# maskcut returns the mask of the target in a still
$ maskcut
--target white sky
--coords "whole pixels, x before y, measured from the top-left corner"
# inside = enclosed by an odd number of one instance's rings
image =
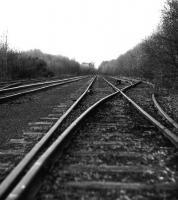
[[[116,58],[121,54],[130,49],[155,30],[158,25],[165,0],[0,0],[0,36],[4,31],[8,30],[8,39],[10,46],[18,50],[40,49],[44,52],[54,54],[58,54],[74,58],[80,62],[95,62],[97,65],[104,60],[108,60]]]

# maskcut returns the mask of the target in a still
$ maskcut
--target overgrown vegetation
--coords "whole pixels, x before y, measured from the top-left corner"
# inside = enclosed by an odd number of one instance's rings
[[[167,0],[163,11],[162,12],[162,16],[160,24],[156,32],[132,49],[117,58],[117,59],[109,61],[103,61],[98,70],[102,73],[115,75],[119,75],[137,77],[148,79],[159,85],[170,88],[178,89],[178,0]]]

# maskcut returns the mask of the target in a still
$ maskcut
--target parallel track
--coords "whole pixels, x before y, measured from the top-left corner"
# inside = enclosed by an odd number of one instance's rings
[[[34,156],[44,148],[45,148],[45,145],[51,143],[48,141],[54,140],[53,135],[56,135],[56,132],[58,132],[61,126],[63,121],[66,121],[66,118],[69,118],[71,114],[71,111],[72,113],[74,109],[77,114],[76,106],[77,108],[79,103],[80,106],[82,100],[88,96],[92,95],[93,102],[97,101],[97,98],[100,98],[105,94],[102,90],[100,92],[99,90],[93,91],[92,87],[94,79],[93,80],[86,90],[80,97],[67,111],[56,123],[46,134],[40,141],[27,155],[18,165],[8,176],[2,183],[0,187],[0,197],[3,198],[7,195],[6,194],[23,173],[23,170],[26,170],[27,165],[32,161]],[[73,114],[76,118],[79,113],[77,115],[75,114]],[[64,128],[65,127],[62,127],[62,131]],[[97,97],[97,92],[99,96]],[[85,105],[82,106],[85,107]],[[71,120],[70,118],[69,121]]]
[[[4,198],[5,194],[9,191],[12,186],[23,173],[29,163],[32,162],[33,159],[42,148],[46,145],[57,130],[60,125],[75,108],[77,105],[87,93],[88,91],[91,87],[94,81],[94,79],[92,79],[91,82],[84,92],[74,103],[57,121],[50,129],[45,135],[31,150],[24,158],[13,170],[8,176],[2,183],[0,186],[0,199],[3,198]]]
[[[0,103],[3,103],[13,99],[15,99],[24,95],[33,93],[48,89],[54,87],[65,84],[80,80],[87,77],[72,77],[74,78],[62,79],[44,82],[36,83],[14,87],[0,90]]]
[[[177,150],[173,144],[159,132],[157,127],[151,123],[136,111],[130,113],[130,107],[133,107],[131,102],[126,98],[115,98],[111,101],[106,101],[103,106],[92,112],[92,116],[86,119],[74,132],[76,136],[70,148],[66,150],[65,154],[58,160],[50,170],[44,179],[42,187],[36,198],[38,200],[51,198],[52,199],[128,199],[176,199],[177,193],[176,173],[177,169],[176,156]],[[123,97],[127,96],[120,91]]]
[[[160,166],[158,161],[160,154],[159,152],[160,144],[165,148],[164,152],[168,156],[171,152],[176,151],[177,142],[176,138],[169,138],[173,145],[158,133],[156,128],[152,126],[141,118],[141,123],[147,124],[142,128],[143,134],[133,129],[133,124],[139,122],[134,122],[124,110],[126,100],[133,105],[139,110],[138,106],[119,89],[108,82],[116,92],[103,97],[96,97],[101,99],[88,108],[83,108],[84,112],[76,117],[76,118],[60,135],[45,152],[39,158],[22,179],[11,185],[9,190],[9,180],[6,184],[2,183],[1,188],[6,188],[0,197],[8,199],[26,199],[29,195],[26,188],[31,187],[36,176],[48,161],[50,156],[58,149],[60,157],[64,158],[64,162],[59,161],[52,171],[49,176],[60,177],[57,185],[58,189],[55,194],[50,194],[57,198],[78,199],[89,199],[93,195],[99,198],[102,193],[104,199],[111,199],[111,196],[117,195],[126,199],[131,199],[132,195],[137,195],[138,191],[142,195],[144,190],[148,191],[145,196],[149,196],[151,190],[153,197],[155,194],[155,188],[161,190],[165,190],[164,195],[170,196],[175,194],[175,190],[176,184],[169,179],[170,174],[166,175],[163,173],[174,173],[163,166]],[[72,143],[74,150],[69,149],[69,157],[61,152],[70,144],[71,136],[76,135],[76,144]],[[45,199],[46,188],[42,188],[38,195],[38,199]],[[144,183],[138,181],[138,175],[147,179]],[[127,177],[131,182],[123,181],[119,182],[115,181],[122,178]],[[135,83],[121,90],[125,91],[139,83]],[[127,100],[115,98],[119,93]],[[82,124],[86,122],[88,129],[84,128],[80,123],[85,119]],[[154,185],[150,184],[150,172],[154,181]],[[162,176],[163,180],[168,182],[165,183],[158,180],[158,176]],[[149,143],[150,136],[154,138],[153,145]],[[92,93],[90,86],[85,93]],[[140,165],[146,157],[146,165]],[[148,119],[146,112],[141,113]],[[92,117],[86,118],[92,111]],[[73,181],[69,181],[67,177],[72,177]],[[126,166],[129,163],[134,164],[134,166]],[[99,93],[107,93],[104,89]],[[138,146],[140,140],[143,146]],[[59,124],[56,124],[56,128],[51,132],[55,131]],[[112,103],[107,101],[113,98]],[[146,155],[150,150],[150,156]],[[113,163],[109,167],[108,163]],[[54,186],[49,184],[49,188]],[[132,181],[136,178],[137,182]],[[45,181],[44,187],[48,182]],[[167,134],[165,128],[163,131]],[[81,161],[80,165],[78,164],[79,160]],[[107,104],[100,108],[103,104]],[[101,158],[101,162],[97,159]],[[129,176],[125,176],[128,172]],[[146,132],[149,129],[150,133]],[[85,145],[80,145],[81,142]],[[121,160],[118,163],[117,159]],[[88,174],[87,179],[85,174]],[[112,192],[107,192],[112,189]],[[159,192],[158,196],[162,194]]]

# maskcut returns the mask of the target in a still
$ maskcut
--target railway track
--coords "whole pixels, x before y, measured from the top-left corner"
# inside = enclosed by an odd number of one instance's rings
[[[148,121],[139,115],[137,111],[133,111],[128,100],[122,93],[123,97],[119,95],[120,91],[110,83],[109,83],[116,92],[112,92],[111,88],[106,87],[106,83],[101,81],[101,78],[97,78],[95,85],[91,85],[86,91],[87,97],[80,101],[80,106],[75,107],[75,110],[65,122],[57,131],[59,135],[48,149],[42,152],[38,159],[29,169],[24,177],[15,181],[11,181],[11,185],[9,189],[9,181],[3,181],[0,189],[5,191],[0,195],[4,199],[34,199],[34,197],[29,197],[30,193],[34,192],[33,184],[37,181],[36,175],[44,177],[41,188],[37,195],[36,199],[134,199],[175,199],[177,192],[177,164],[175,161],[177,150],[173,141],[169,140],[159,133],[157,128]],[[55,163],[46,174],[46,168],[48,157],[53,154],[53,157],[58,157]],[[134,85],[126,87],[121,84],[118,88],[125,90]],[[70,148],[67,148],[71,141]],[[52,153],[57,149],[56,154]],[[45,172],[40,172],[42,168]],[[50,161],[55,160],[52,157]],[[40,184],[36,183],[35,187]]]
[[[86,78],[86,76],[83,77],[81,76],[77,77],[74,77],[65,79],[61,79],[49,81],[33,83],[24,85],[16,86],[18,87],[13,87],[2,89],[0,91],[0,103],[3,103],[13,99],[15,99],[24,95],[33,93],[48,89],[54,87],[68,83],[69,83],[80,80],[84,78]]]
[[[172,126],[176,128],[178,131],[178,123],[165,112],[158,102],[154,93],[152,95],[152,99],[154,103],[155,108],[157,109],[160,114],[160,116],[161,114],[163,118],[164,117],[171,125],[172,123]]]
[[[154,88],[150,85],[146,83],[143,83],[139,85],[140,86],[136,88],[135,87],[133,91],[130,91],[126,94],[130,97],[136,102],[147,112],[156,119],[168,129],[173,132],[178,136],[178,131],[177,127],[178,127],[177,123],[172,119],[163,111],[161,107],[156,100],[154,93]]]
[[[40,78],[38,79],[21,79],[12,81],[8,81],[0,82],[0,90],[9,88],[18,86],[28,84],[37,82],[41,82],[45,80],[44,78]]]
[[[5,82],[0,82],[0,90],[8,88],[17,86],[22,84],[23,81],[19,81],[21,80],[17,81],[13,81]]]
[[[20,82],[16,82],[3,85],[5,86],[0,87],[0,91],[1,90],[9,88],[18,86],[22,84],[22,82],[18,81]]]
[[[168,141],[164,136],[159,133],[157,128],[155,127],[136,112],[130,109],[130,105],[122,98],[115,98],[111,102],[107,102],[96,111],[90,118],[85,120],[85,126],[82,125],[76,130],[77,136],[73,141],[71,147],[65,153],[61,160],[57,161],[45,178],[41,189],[36,199],[125,199],[176,199],[177,193],[177,168],[176,157],[173,153],[177,152],[175,146]]]
[[[158,102],[154,93],[154,84],[144,81],[141,85],[130,92],[129,93],[131,94],[131,98],[132,98],[137,102],[149,113],[155,118],[168,128],[178,136],[178,123],[167,114],[163,109]],[[123,80],[120,78],[112,77],[112,79],[117,80]],[[124,79],[123,81],[128,81],[128,79]],[[136,81],[135,79],[132,81]]]
[[[54,132],[56,132],[56,128],[59,132],[58,128],[59,130],[58,126],[61,125],[62,121],[64,121],[66,117],[70,114],[80,101],[86,96],[91,96],[89,101],[88,104],[82,106],[83,109],[90,103],[94,102],[98,99],[96,98],[101,98],[101,96],[105,95],[105,94],[100,86],[99,87],[97,90],[97,85],[101,85],[101,87],[102,87],[101,83],[97,81],[95,84],[96,89],[92,89],[92,84],[88,87],[84,93],[71,107],[56,123],[47,133],[40,143],[36,145],[36,146],[31,152],[33,153],[28,154],[26,161],[24,163],[24,159],[21,163],[19,168],[19,165],[10,176],[9,174],[9,178],[7,178],[5,182],[6,182],[1,188],[0,186],[0,191],[2,191],[6,188],[6,184],[9,184],[9,180],[10,182],[14,182],[12,180],[15,175],[16,178],[17,171],[20,172],[21,172],[23,167],[24,169],[27,162],[28,163],[31,158],[36,154],[40,147],[41,149],[42,145],[44,145]],[[47,121],[48,119],[48,121],[52,120],[49,118],[53,118],[57,116],[56,115],[54,116],[50,115],[43,123],[41,121],[40,124],[35,124],[33,123],[32,129],[33,129],[32,133],[30,132],[26,132],[28,133],[24,135],[30,136],[29,135],[43,136],[40,133],[44,132],[46,128],[46,126],[50,126],[49,125]],[[82,109],[80,108],[77,112],[77,109],[71,118],[71,116],[66,120],[71,121],[75,116],[79,115],[77,114],[80,110],[80,113]],[[109,92],[109,93],[113,90],[109,87],[108,91],[105,91],[106,93]],[[1,198],[3,195],[2,193]],[[61,128],[64,129],[64,127]],[[39,135],[38,132],[38,130],[39,131]],[[18,145],[18,140],[17,143]]]

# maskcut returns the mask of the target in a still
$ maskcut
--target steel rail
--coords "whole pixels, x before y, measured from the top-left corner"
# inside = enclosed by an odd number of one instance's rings
[[[178,129],[178,123],[169,116],[161,107],[157,101],[154,92],[152,95],[152,99],[155,107],[159,112],[159,114],[165,118],[169,123],[177,129]],[[148,81],[142,81],[145,83],[152,86],[154,88],[155,88],[155,84],[152,83]]]
[[[111,85],[125,97],[137,110],[154,125],[159,129],[166,138],[168,138],[175,147],[178,148],[178,137],[167,128],[154,118],[144,110],[130,98],[125,94],[124,93],[124,92],[119,89],[111,83],[109,82],[105,79],[108,83],[109,84]]]
[[[53,143],[40,157],[33,165],[29,170],[19,182],[8,195],[6,199],[7,200],[14,200],[27,198],[27,196],[25,196],[28,189],[27,189],[33,181],[42,168],[47,162],[51,156],[56,150],[61,145],[62,145],[68,140],[72,130],[92,111],[98,106],[117,94],[119,94],[119,91],[117,91],[101,99],[95,103],[91,106],[85,111],[75,120],[72,123],[68,128],[66,128],[64,132],[60,135],[58,137]],[[128,86],[123,89],[123,91],[128,90],[126,89],[134,86],[133,84],[132,86]],[[115,88],[112,89],[116,90]]]
[[[84,76],[79,76],[77,77],[73,77],[64,79],[60,79],[51,81],[38,82],[29,84],[22,85],[17,87],[6,88],[4,89],[0,89],[0,94],[2,94],[6,92],[15,91],[17,91],[23,89],[29,88],[35,86],[45,85],[47,84],[56,83],[69,80],[77,78],[80,78]]]
[[[27,84],[26,85],[30,84],[44,82],[49,80],[45,80],[47,79],[45,77],[41,78],[43,77],[39,78],[35,78],[27,79],[22,79],[12,80],[0,82],[0,85],[5,85],[1,87],[0,86],[0,90],[7,88],[5,87],[7,86],[14,87],[18,86],[15,84],[25,84],[23,85]],[[51,79],[56,80],[57,80],[57,77],[55,77]]]
[[[154,94],[152,94],[152,99],[154,103],[154,105],[158,110],[161,115],[171,123],[174,127],[178,129],[178,123],[175,121],[165,112],[164,111],[159,104],[156,99]]]
[[[7,89],[19,87],[23,85],[24,86],[25,85],[29,85],[31,81],[31,84],[39,83],[41,82],[42,84],[42,81],[45,82],[44,80],[36,79],[28,79],[30,80],[26,79],[28,80],[23,79],[22,80],[16,81],[12,81],[5,83],[7,84],[1,87],[0,88],[0,92],[2,89],[2,91],[6,89],[9,90]],[[33,80],[33,83],[32,82]]]
[[[20,176],[24,173],[24,171],[27,166],[37,154],[45,145],[51,138],[61,124],[66,118],[73,110],[79,103],[84,97],[93,84],[96,78],[97,77],[95,77],[91,79],[90,83],[86,89],[83,93],[70,107],[57,121],[44,136],[30,151],[24,158],[23,160],[19,162],[19,163],[9,174],[0,185],[0,199],[4,199],[7,194],[13,187],[15,183],[16,182],[18,181]]]
[[[178,123],[167,114],[161,107],[157,101],[154,92],[152,95],[152,99],[155,107],[159,112],[159,114],[163,116],[169,123],[177,129],[178,129]],[[153,87],[154,88],[155,86],[156,85],[148,81],[141,81],[144,82],[146,84],[147,84]],[[134,80],[136,80],[135,78]]]
[[[10,89],[10,88],[18,86],[22,84],[22,82],[14,82],[16,83],[12,83],[4,86],[0,88],[0,91],[6,89]]]
[[[157,101],[154,92],[152,95],[152,100],[156,109],[158,110],[160,115],[166,119],[169,123],[177,129],[178,129],[178,123],[167,114],[161,107]],[[154,88],[155,86],[154,84],[148,81],[142,81],[142,82],[151,86]],[[118,80],[114,77],[110,77],[112,78]],[[137,79],[133,79],[133,80],[137,81],[135,80],[139,81]],[[123,80],[122,79],[118,79],[119,80]]]
[[[50,89],[49,88],[61,85],[68,83],[74,82],[82,79],[86,78],[86,75],[85,77],[75,78],[71,80],[72,79],[65,81],[61,82],[52,84],[38,88],[33,89],[26,91],[21,92],[9,95],[1,97],[0,98],[0,103],[3,103],[8,101],[19,97],[24,95],[33,93],[41,91],[46,89]]]

